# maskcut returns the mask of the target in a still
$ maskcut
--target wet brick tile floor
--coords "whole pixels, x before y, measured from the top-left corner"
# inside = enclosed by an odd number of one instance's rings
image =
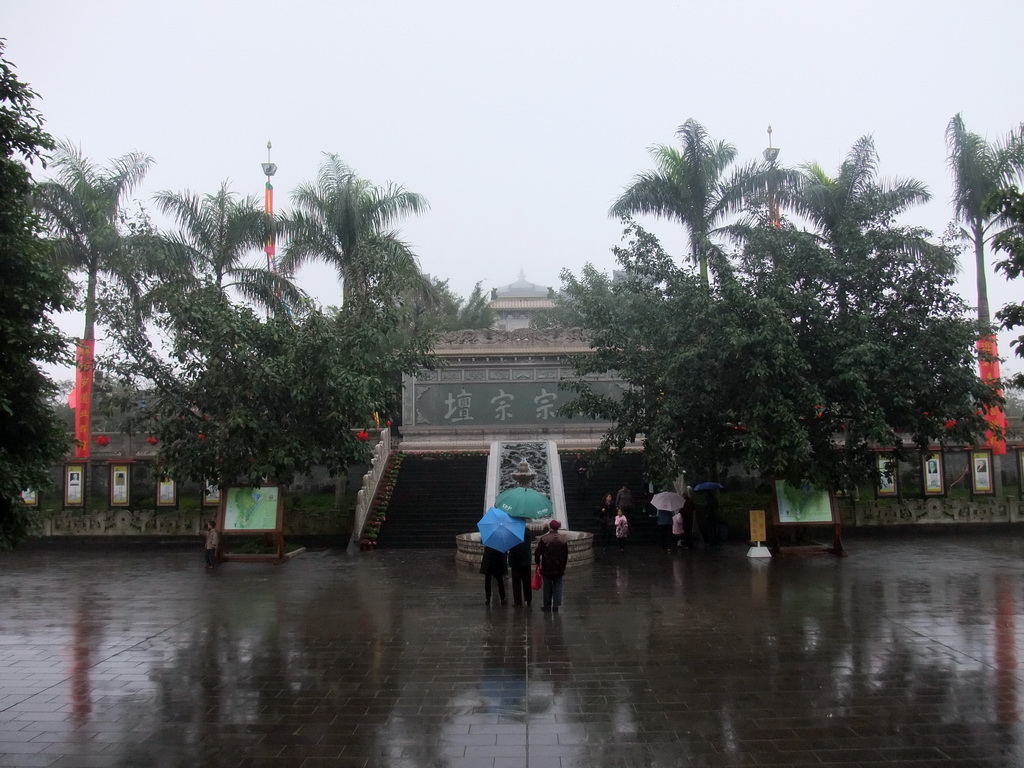
[[[762,562],[746,559],[744,546],[686,553],[601,551],[598,561],[567,574],[563,611],[483,606],[482,576],[455,564],[452,551],[309,551],[283,566],[230,563],[209,574],[201,567],[202,549],[33,546],[0,556],[0,766],[108,767],[149,766],[468,768],[602,768],[614,766],[1024,766],[1021,690],[1024,673],[1024,533],[1015,531],[983,535],[847,540],[849,556],[799,555]]]

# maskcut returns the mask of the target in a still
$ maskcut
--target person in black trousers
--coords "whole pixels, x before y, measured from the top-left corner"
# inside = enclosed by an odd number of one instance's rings
[[[508,565],[511,576],[512,594],[515,605],[521,605],[525,602],[527,606],[531,606],[532,596],[531,582],[532,578],[532,544],[533,538],[528,526],[525,531],[523,542],[512,547],[508,552]]]
[[[498,595],[501,605],[507,605],[504,577],[507,571],[507,564],[506,553],[492,548],[485,546],[480,568],[480,573],[485,576],[485,598],[487,607],[491,605],[491,584],[492,578],[497,580]]]

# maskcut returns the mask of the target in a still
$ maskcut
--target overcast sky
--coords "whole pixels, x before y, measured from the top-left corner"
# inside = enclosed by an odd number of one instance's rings
[[[734,142],[743,161],[765,148],[769,123],[785,165],[814,161],[834,172],[857,137],[873,134],[885,177],[915,177],[927,183],[935,199],[905,219],[941,233],[952,216],[944,131],[951,117],[961,111],[969,129],[995,140],[1024,120],[1024,68],[1020,60],[1024,7],[1020,0],[865,0],[857,3],[823,0],[680,2],[577,0],[505,3],[407,0],[350,2],[179,0],[174,3],[54,0],[0,0],[7,57],[40,95],[39,105],[51,134],[74,142],[97,163],[136,149],[156,158],[139,198],[159,190],[213,192],[225,178],[240,193],[262,195],[267,140],[272,140],[277,208],[286,208],[291,189],[314,176],[325,151],[334,152],[363,176],[379,184],[391,180],[427,197],[432,211],[400,226],[428,273],[448,279],[463,296],[480,280],[486,289],[514,282],[521,268],[532,282],[558,287],[563,267],[577,273],[587,261],[610,271],[622,227],[606,210],[635,174],[650,167],[648,147],[674,141],[675,128],[692,116],[715,138]],[[309,266],[298,276],[303,288],[326,304],[339,303],[340,293],[333,271]],[[677,255],[686,247],[678,226],[642,220]],[[992,309],[1019,298],[1020,288],[990,274]],[[963,261],[961,292],[972,306],[976,299],[973,257]]]

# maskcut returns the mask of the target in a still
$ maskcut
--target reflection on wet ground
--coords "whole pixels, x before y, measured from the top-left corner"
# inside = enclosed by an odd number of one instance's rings
[[[597,561],[567,575],[565,604],[558,614],[511,606],[484,608],[481,575],[457,566],[450,551],[309,552],[283,566],[231,563],[211,574],[202,569],[200,548],[126,550],[38,547],[0,555],[0,766],[318,766],[600,768],[608,766],[1021,766],[1024,762],[1020,698],[1024,596],[1024,535],[1007,533],[980,536],[889,540],[848,539],[849,557],[792,556],[767,562],[747,560],[744,547],[670,555],[653,549],[601,552]]]

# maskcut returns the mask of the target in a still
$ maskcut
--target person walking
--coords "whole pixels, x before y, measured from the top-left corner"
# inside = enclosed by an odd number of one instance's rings
[[[633,497],[628,485],[625,481],[617,494],[615,500],[615,505],[616,509],[621,510],[628,516],[633,511]]]
[[[664,551],[671,551],[672,529],[672,522],[673,514],[672,510],[657,509],[657,523],[659,534],[659,544]]]
[[[694,531],[695,503],[693,490],[691,486],[687,486],[684,491],[684,504],[680,512],[682,519],[682,545],[688,549],[692,549],[694,545]]]
[[[673,515],[671,528],[673,537],[676,543],[677,548],[682,546],[683,542],[683,521],[682,510],[678,508]]]
[[[524,541],[513,546],[508,552],[508,565],[511,576],[511,582],[514,605],[531,605],[532,597],[531,581],[532,577],[532,546],[533,538],[527,526],[524,535]]]
[[[629,534],[629,530],[628,519],[621,508],[617,510],[614,520],[614,527],[615,535],[619,548],[620,553],[624,553],[625,544]]]
[[[217,551],[219,546],[220,535],[213,520],[208,520],[206,524],[205,549],[204,548],[205,560],[205,568],[212,571],[216,566]]]
[[[602,543],[606,546],[611,545],[614,534],[614,526],[613,522],[616,513],[616,509],[611,492],[605,495],[601,505],[595,515],[597,521],[601,532]]]
[[[480,573],[485,576],[485,604],[490,607],[492,591],[491,582],[494,578],[497,582],[498,597],[502,606],[507,604],[504,578],[507,571],[507,562],[506,553],[490,547],[485,546],[480,568]]]
[[[562,604],[563,591],[562,582],[568,559],[568,542],[559,532],[561,525],[558,520],[553,520],[548,524],[549,532],[539,539],[535,550],[534,557],[535,562],[540,564],[543,581],[543,601],[542,610],[557,612]]]

